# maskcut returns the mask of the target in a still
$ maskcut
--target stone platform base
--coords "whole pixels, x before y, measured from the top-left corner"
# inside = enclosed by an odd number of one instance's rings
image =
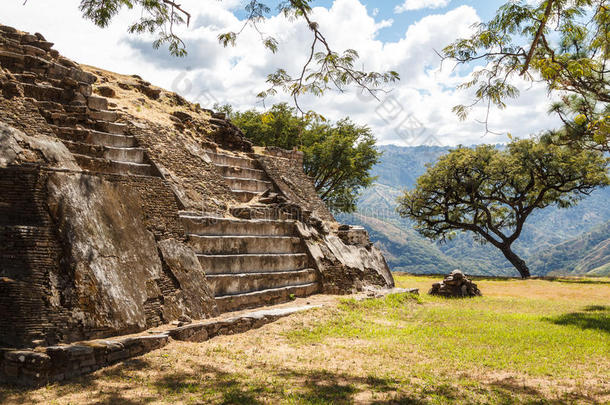
[[[266,324],[294,313],[314,308],[316,306],[306,305],[246,312],[235,316],[200,322],[194,322],[184,326],[171,327],[166,330],[151,330],[144,334],[110,339],[88,341],[65,345],[42,347],[30,350],[0,349],[0,383],[35,387],[80,376],[127,359],[138,356],[163,347],[171,340],[202,342],[219,335],[231,335],[258,328]]]

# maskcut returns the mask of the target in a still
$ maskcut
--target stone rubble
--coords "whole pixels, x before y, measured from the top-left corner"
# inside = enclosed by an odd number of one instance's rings
[[[454,270],[441,282],[434,283],[428,294],[449,297],[469,297],[482,296],[482,294],[475,283],[468,279],[464,273],[459,269]]]

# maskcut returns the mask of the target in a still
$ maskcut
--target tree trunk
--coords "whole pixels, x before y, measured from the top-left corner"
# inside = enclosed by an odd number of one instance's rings
[[[505,247],[500,249],[509,262],[518,270],[520,274],[523,279],[529,278],[531,275],[529,269],[526,264],[524,260],[523,260],[517,255],[512,251],[510,247]]]

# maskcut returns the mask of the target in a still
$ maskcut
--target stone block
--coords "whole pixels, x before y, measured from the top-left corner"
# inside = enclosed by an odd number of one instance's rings
[[[99,111],[108,109],[108,102],[106,98],[95,96],[94,97],[93,95],[88,97],[87,102],[88,107],[93,110],[97,110]]]
[[[46,55],[46,51],[38,47],[33,46],[29,45],[22,45],[22,48],[26,54],[36,56],[44,56]]]
[[[81,70],[77,68],[71,68],[70,71],[70,77],[71,77],[80,82],[83,82],[88,84],[92,84],[96,82],[98,78],[94,75],[90,73]]]
[[[81,357],[92,356],[94,352],[92,347],[84,345],[70,345],[65,347],[65,351],[70,359],[76,359]]]
[[[20,373],[20,369],[21,369],[18,365],[14,364],[5,364],[4,368],[3,369],[3,374],[8,377],[13,378],[18,377]]]
[[[109,97],[111,98],[116,97],[116,91],[112,88],[108,86],[99,86],[96,91],[102,96],[105,97]]]
[[[95,365],[97,363],[96,359],[92,354],[92,356],[82,359],[79,363],[79,367],[86,367]]]
[[[79,82],[78,92],[82,94],[82,95],[86,97],[90,97],[92,94],[92,87],[90,84],[81,82],[80,84]]]
[[[209,335],[207,329],[208,324],[194,324],[174,329],[170,331],[170,336],[176,340],[196,342],[201,342],[205,341],[209,339]]]
[[[78,65],[74,62],[62,56],[61,55],[58,59],[59,63],[68,68],[78,68]]]
[[[124,349],[123,350],[115,351],[109,354],[108,353],[107,359],[109,363],[111,363],[125,359],[129,357],[130,357],[129,351]]]

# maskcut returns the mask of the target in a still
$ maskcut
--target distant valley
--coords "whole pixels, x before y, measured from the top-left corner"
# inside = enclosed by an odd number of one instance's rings
[[[475,242],[469,234],[462,234],[453,240],[442,244],[425,239],[412,228],[412,224],[396,215],[396,199],[404,189],[413,187],[418,176],[425,172],[427,163],[433,162],[440,156],[447,152],[450,148],[430,146],[402,147],[387,145],[378,148],[384,152],[380,162],[373,169],[373,174],[378,177],[375,184],[362,192],[357,213],[337,216],[343,222],[364,226],[371,233],[371,238],[383,251],[392,270],[421,274],[446,272],[455,268],[461,268],[469,274],[496,276],[518,276],[517,272],[495,248]],[[527,222],[522,237],[515,243],[515,250],[525,259],[533,275],[610,275],[610,187],[597,191],[574,207],[567,209],[550,208],[534,213]]]

